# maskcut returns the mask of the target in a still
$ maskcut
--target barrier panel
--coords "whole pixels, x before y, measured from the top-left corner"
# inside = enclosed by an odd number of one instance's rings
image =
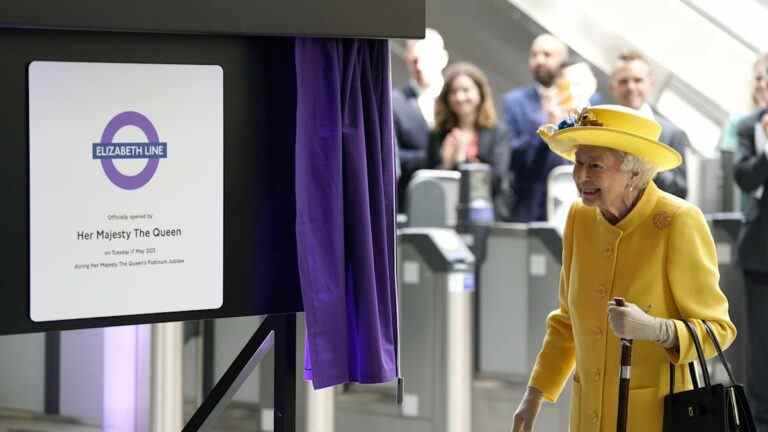
[[[336,394],[336,430],[344,432],[388,432],[392,431],[413,432],[467,432],[471,431],[472,384],[473,372],[472,357],[473,347],[474,257],[454,230],[434,228],[409,228],[400,231],[398,262],[400,298],[401,349],[401,365],[405,383],[405,392],[402,407],[394,403],[394,386],[378,386],[378,390],[365,386],[353,386],[347,391]]]

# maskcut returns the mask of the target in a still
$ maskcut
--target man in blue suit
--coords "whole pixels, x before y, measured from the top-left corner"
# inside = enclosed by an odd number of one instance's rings
[[[549,34],[542,34],[533,41],[530,51],[528,67],[536,83],[513,89],[503,96],[503,110],[512,148],[510,167],[512,173],[514,197],[509,204],[509,212],[513,222],[543,221],[547,219],[546,209],[547,179],[552,169],[567,162],[552,152],[536,133],[539,126],[548,123],[558,124],[567,114],[560,104],[561,96],[554,84],[569,56],[569,50],[561,41]],[[593,105],[599,103],[596,96],[591,99]]]

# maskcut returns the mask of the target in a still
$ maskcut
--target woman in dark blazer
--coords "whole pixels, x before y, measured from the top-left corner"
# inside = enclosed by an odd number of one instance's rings
[[[484,73],[474,65],[467,63],[457,63],[448,67],[445,72],[445,83],[435,105],[435,129],[431,132],[428,150],[427,167],[435,169],[456,169],[460,163],[476,162],[490,164],[492,173],[492,192],[495,210],[498,218],[505,219],[508,212],[507,205],[509,190],[509,168],[510,148],[505,138],[505,131],[498,125],[490,86]]]

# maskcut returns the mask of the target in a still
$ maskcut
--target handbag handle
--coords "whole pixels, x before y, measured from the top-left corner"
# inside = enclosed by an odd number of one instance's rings
[[[683,322],[691,335],[693,341],[696,349],[699,362],[700,366],[702,370],[702,374],[706,389],[711,387],[710,377],[703,348],[696,332],[692,325],[688,321],[684,320]]]
[[[689,322],[683,319],[682,321],[692,338],[697,354],[701,368],[705,386],[708,390],[711,386],[710,377],[701,343],[695,331]],[[674,366],[671,362],[669,366],[670,372],[670,394],[674,393],[675,370]],[[688,365],[691,378],[695,388],[699,387],[695,372],[695,368],[692,361]]]
[[[710,325],[706,320],[702,320],[709,337],[713,343],[717,351],[718,356],[726,371],[730,380],[731,384],[735,386],[736,382],[729,363],[727,361],[724,355],[718,340],[715,335],[713,330]]]
[[[694,362],[690,362],[687,364],[692,382],[694,388],[699,388],[698,378],[697,377]],[[675,366],[671,363],[669,363],[669,370],[670,382],[669,386],[670,390],[670,394],[674,394],[675,378]]]

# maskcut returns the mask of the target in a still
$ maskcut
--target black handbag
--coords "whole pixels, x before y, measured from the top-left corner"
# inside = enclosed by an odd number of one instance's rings
[[[675,367],[670,363],[670,391],[664,401],[664,415],[663,432],[756,432],[754,421],[742,386],[736,383],[729,365],[724,356],[718,341],[707,321],[702,321],[711,340],[716,348],[720,360],[725,368],[730,380],[731,385],[716,384],[712,385],[702,347],[697,335],[689,322],[683,321],[694,342],[702,372],[704,387],[700,386],[697,379],[693,362],[688,364],[694,388],[695,389],[674,393]]]

